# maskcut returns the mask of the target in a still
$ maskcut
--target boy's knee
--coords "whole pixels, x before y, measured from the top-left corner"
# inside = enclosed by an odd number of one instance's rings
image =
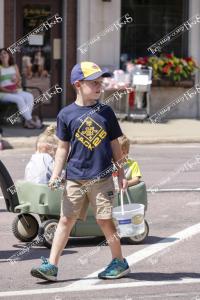
[[[112,223],[112,219],[96,219],[98,225],[102,227],[108,226],[108,225]]]
[[[72,225],[77,221],[75,220],[77,219],[64,216],[61,216],[59,222],[62,226],[67,226]]]

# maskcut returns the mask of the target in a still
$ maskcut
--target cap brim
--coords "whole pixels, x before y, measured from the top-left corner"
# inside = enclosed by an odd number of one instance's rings
[[[111,77],[112,75],[111,71],[110,73],[109,70],[105,69],[105,70],[100,71],[93,74],[89,76],[84,78],[84,80],[94,80],[100,77]]]

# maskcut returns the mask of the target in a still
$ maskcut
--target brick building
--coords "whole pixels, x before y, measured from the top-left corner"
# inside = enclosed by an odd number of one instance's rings
[[[200,10],[200,0],[176,0],[172,1],[164,0],[58,0],[0,0],[0,47],[8,47],[30,32],[40,24],[56,14],[62,17],[62,22],[56,24],[49,29],[36,36],[31,39],[21,47],[21,52],[14,53],[14,57],[22,73],[25,74],[26,84],[38,86],[44,91],[57,83],[64,87],[61,95],[56,96],[48,103],[42,104],[42,112],[45,117],[55,117],[60,108],[73,100],[74,94],[69,82],[69,77],[71,68],[77,61],[86,60],[94,61],[102,66],[106,66],[112,69],[119,68],[121,55],[125,54],[130,58],[149,55],[147,49],[152,43],[157,41],[186,20],[197,14]],[[164,50],[171,53],[172,51],[179,56],[193,56],[199,64],[200,62],[200,53],[199,49],[200,39],[200,26],[197,24],[172,42]],[[116,21],[123,17],[127,13],[133,18],[133,22],[129,22],[120,29],[116,27],[105,34],[98,40],[97,35],[107,29]],[[41,52],[43,64],[43,76],[37,76],[37,54],[39,50]],[[90,45],[85,52],[80,50],[80,46],[88,43],[90,40]],[[32,67],[33,74],[26,74],[27,70],[28,60]]]

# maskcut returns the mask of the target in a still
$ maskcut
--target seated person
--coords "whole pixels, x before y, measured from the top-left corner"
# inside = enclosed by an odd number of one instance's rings
[[[34,55],[33,64],[33,68],[32,68],[34,75],[38,76],[39,77],[47,77],[48,75],[47,69],[46,71],[45,68],[45,59],[44,55],[41,50],[38,50]]]
[[[137,162],[131,158],[128,158],[124,165],[123,164],[125,176],[128,182],[128,187],[138,184],[142,175],[141,174],[139,166]],[[118,138],[121,148],[122,152],[124,157],[128,157],[130,146],[130,142],[126,136],[124,135]],[[114,178],[114,182],[116,189],[117,190],[118,190],[117,177],[117,172],[116,172],[114,173],[113,174]]]
[[[14,64],[13,58],[9,51],[5,48],[0,49],[0,101],[8,103],[16,103],[18,110],[23,117],[25,121],[24,126],[25,128],[32,129],[36,128],[38,129],[42,128],[42,124],[40,120],[40,122],[35,122],[33,118],[32,114],[34,103],[34,98],[32,94],[28,92],[23,90],[21,86],[21,79],[18,67],[16,64]]]
[[[55,134],[55,130],[56,126],[54,125],[49,125],[51,126],[47,127],[45,131],[41,134],[39,136],[36,143],[36,153],[32,155],[32,156],[25,169],[25,180],[30,181],[34,183],[47,184],[49,181],[51,177],[54,165],[54,160],[55,154],[57,147],[58,140]]]
[[[22,67],[23,73],[26,77],[27,79],[31,79],[32,77],[32,68],[31,57],[27,55],[24,55],[22,58]]]

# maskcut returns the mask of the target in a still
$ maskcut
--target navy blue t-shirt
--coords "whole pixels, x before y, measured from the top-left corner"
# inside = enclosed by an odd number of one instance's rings
[[[97,102],[97,104],[90,106],[80,106],[75,103],[73,103],[63,108],[59,113],[57,117],[57,135],[60,140],[70,142],[71,147],[67,162],[66,177],[67,179],[76,180],[92,179],[98,176],[103,177],[109,176],[110,174],[105,175],[103,171],[112,166],[111,161],[112,158],[111,141],[121,136],[122,132],[119,125],[116,117],[112,109],[108,106]]]

